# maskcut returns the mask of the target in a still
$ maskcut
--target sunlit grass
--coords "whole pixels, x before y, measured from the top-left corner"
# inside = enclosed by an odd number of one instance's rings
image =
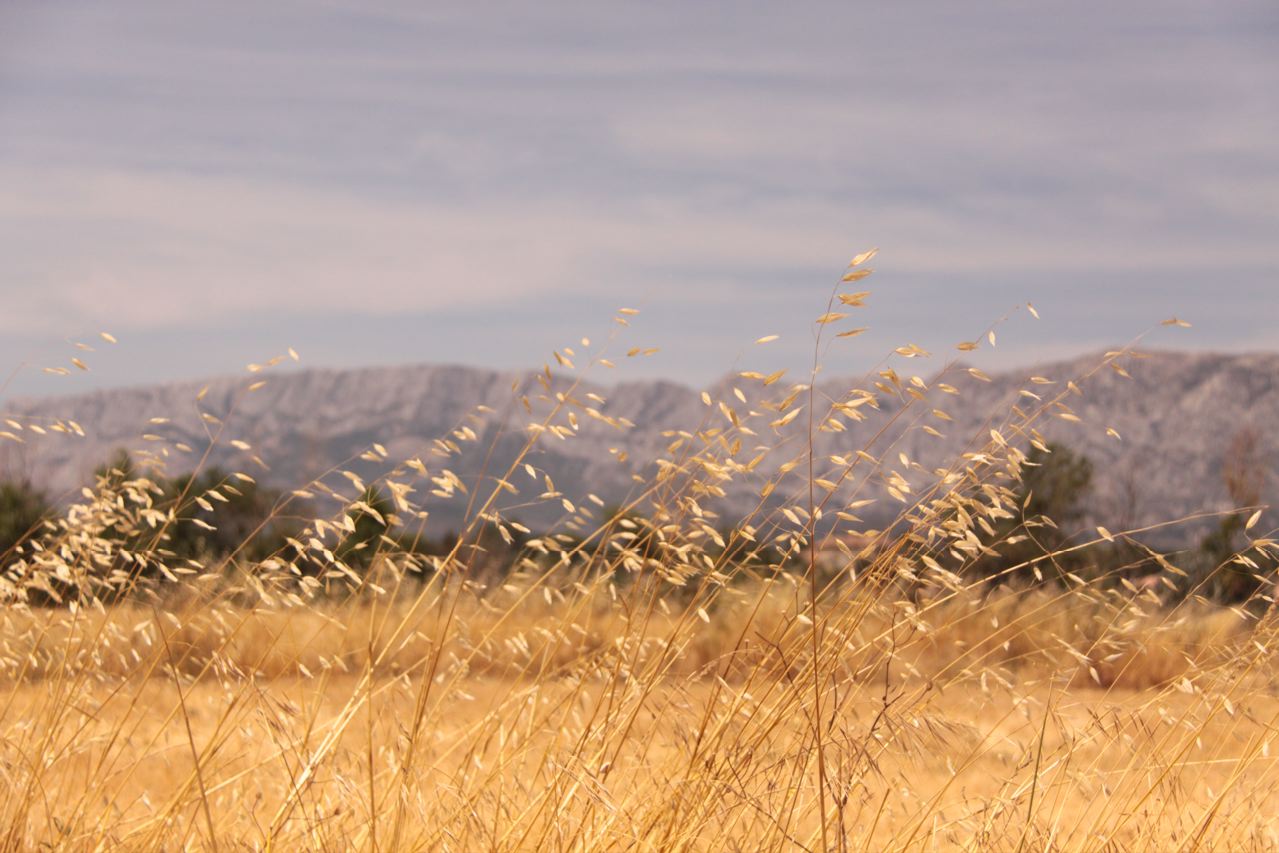
[[[274,516],[332,503],[266,559],[179,559],[167,550],[176,524],[217,525],[219,505],[251,476],[243,471],[200,493],[166,494],[147,471],[109,473],[8,556],[0,654],[0,828],[6,849],[105,849],[884,850],[1267,849],[1279,845],[1269,794],[1275,781],[1274,614],[1267,587],[1232,609],[1212,604],[1169,558],[1142,551],[1143,583],[1133,583],[1130,565],[1095,560],[1082,575],[1067,560],[1126,540],[1131,531],[1084,531],[989,580],[980,570],[999,552],[1047,528],[1022,516],[1014,488],[1044,419],[1078,420],[1067,401],[1086,390],[1087,376],[1043,379],[945,469],[923,470],[886,441],[821,458],[812,437],[869,417],[936,434],[948,421],[936,398],[984,375],[952,362],[928,380],[882,363],[836,399],[775,373],[745,372],[723,400],[706,395],[703,422],[674,426],[658,459],[630,460],[622,449],[627,424],[574,384],[582,369],[609,369],[609,349],[559,348],[555,367],[517,389],[524,447],[466,483],[449,466],[493,413],[480,411],[415,457],[396,460],[374,442],[363,457],[385,468],[376,484],[340,467],[285,496]],[[630,499],[609,514],[598,496],[563,494],[535,461],[539,441],[571,441],[587,424],[619,432],[615,460],[638,471]],[[456,545],[432,555],[410,547],[432,501],[457,501],[470,509]],[[837,292],[818,323],[824,334],[855,338],[852,317],[868,294]],[[713,507],[727,488],[750,488],[760,500],[746,519],[720,519]],[[522,529],[507,509],[535,503],[563,510],[553,530]],[[873,531],[857,518],[872,500],[897,506],[896,522]],[[359,520],[373,514],[400,532],[351,544]],[[210,443],[234,442],[234,419],[208,417]],[[1274,544],[1255,538],[1235,565],[1256,568]],[[266,366],[255,365],[243,393],[260,393]],[[926,354],[906,344],[892,356],[906,365]],[[848,284],[865,277],[860,256],[843,277]],[[391,508],[373,507],[370,485],[383,490]],[[904,404],[881,416],[877,402],[890,396]],[[1096,366],[1123,368],[1120,350]]]

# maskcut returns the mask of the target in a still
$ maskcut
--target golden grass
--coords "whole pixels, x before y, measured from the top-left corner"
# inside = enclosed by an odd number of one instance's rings
[[[139,849],[193,845],[237,849],[820,849],[806,647],[789,583],[742,585],[728,591],[703,621],[695,605],[637,620],[598,584],[585,592],[560,586],[549,599],[526,588],[415,589],[305,607],[212,607],[195,602],[165,612],[127,605],[107,609],[14,611],[2,625],[12,650],[27,642],[26,670],[6,687],[0,759],[10,795],[0,808],[10,848]],[[828,826],[842,849],[1122,849],[1269,849],[1279,829],[1263,804],[1276,770],[1269,752],[1279,708],[1268,672],[1270,623],[1252,627],[1228,609],[1151,610],[1121,629],[1113,625],[1117,608],[1079,592],[1001,590],[986,598],[973,592],[918,606],[884,596],[831,603],[842,612],[866,611],[845,640],[822,650]],[[831,615],[828,635],[842,633],[842,618]]]
[[[396,461],[377,443],[363,457],[387,466],[380,480],[404,529],[423,519],[419,495],[467,503],[469,523],[450,553],[427,558],[383,537],[367,561],[340,546],[368,506],[363,478],[339,469],[298,492],[339,498],[339,512],[312,520],[287,548],[262,561],[178,560],[166,552],[166,535],[193,504],[216,524],[218,488],[164,505],[147,475],[103,477],[59,518],[11,553],[0,592],[0,847],[6,850],[303,849],[332,850],[1258,850],[1279,848],[1279,821],[1269,803],[1275,780],[1274,604],[1263,595],[1230,610],[1198,598],[1183,572],[1161,555],[1147,555],[1177,597],[1166,602],[1104,564],[1084,578],[1063,569],[1045,583],[1023,579],[1129,533],[1101,531],[1007,570],[999,585],[977,571],[993,553],[1045,528],[1023,517],[1013,489],[1044,418],[1075,418],[1067,403],[1088,377],[1034,385],[1034,409],[1014,408],[947,468],[928,472],[886,445],[819,458],[813,436],[874,415],[882,397],[901,401],[886,420],[925,432],[944,422],[924,380],[884,367],[835,400],[820,397],[811,381],[784,387],[776,374],[742,373],[753,391],[707,402],[705,421],[678,432],[620,514],[600,518],[591,495],[564,495],[530,461],[538,441],[571,441],[587,420],[624,430],[602,402],[544,375],[528,390],[524,450],[469,485],[450,470],[451,459],[477,435],[469,420],[418,457]],[[556,531],[521,531],[499,508],[519,488],[566,512]],[[757,511],[727,527],[712,509],[716,498],[741,483],[760,496]],[[897,522],[869,533],[855,516],[872,500],[896,501]],[[476,545],[531,535],[499,570],[477,559]],[[830,565],[818,546],[834,525],[860,534]],[[834,294],[818,329],[840,322],[867,294]],[[1233,564],[1255,571],[1276,544],[1257,537]],[[209,420],[211,445],[231,440],[223,419]],[[946,394],[957,367],[950,363],[932,383]],[[554,356],[566,371],[584,357],[568,348]]]
[[[729,669],[734,678],[688,677],[697,661],[715,668],[731,650],[732,622],[653,625],[654,649],[626,648],[627,633],[605,623],[594,636],[535,646],[504,661],[476,640],[495,624],[472,621],[473,637],[455,637],[432,695],[421,694],[430,650],[411,644],[370,670],[368,639],[401,615],[402,600],[384,610],[365,603],[340,614],[306,610],[241,614],[234,644],[183,612],[164,633],[140,611],[114,613],[134,649],[168,645],[175,655],[214,656],[211,670],[238,671],[234,678],[193,673],[150,672],[64,667],[8,688],[1,756],[10,795],[0,810],[15,850],[47,842],[74,849],[147,849],[216,843],[224,849],[631,849],[813,849],[820,846],[804,673],[772,664]],[[899,637],[894,657],[856,655],[831,665],[826,741],[831,821],[846,849],[1045,849],[1174,849],[1198,843],[1205,849],[1269,848],[1279,828],[1265,804],[1276,779],[1269,746],[1279,710],[1258,650],[1245,651],[1239,628],[1210,613],[1188,619],[1180,639],[1134,653],[1127,680],[1179,679],[1163,686],[1099,688],[1053,654],[1057,611],[1024,625],[996,659],[987,654],[984,634],[951,621],[927,639]],[[552,609],[532,605],[486,641],[495,647],[536,633]],[[1002,603],[973,613],[1011,623],[1040,608]],[[100,618],[72,628],[44,614],[59,639],[101,631]],[[661,640],[685,638],[671,665],[663,665]]]

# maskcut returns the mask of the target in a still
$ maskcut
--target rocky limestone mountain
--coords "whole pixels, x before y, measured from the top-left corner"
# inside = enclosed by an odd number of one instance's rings
[[[467,482],[502,470],[527,437],[526,423],[571,389],[571,377],[556,375],[546,390],[528,374],[455,366],[409,366],[342,370],[316,369],[1,402],[12,438],[0,441],[0,474],[27,479],[64,501],[92,478],[93,469],[121,447],[138,454],[167,453],[168,473],[195,468],[218,428],[225,425],[207,463],[244,471],[280,488],[296,488],[336,466],[370,477],[412,456],[422,458],[434,474],[447,467]],[[1279,354],[1218,355],[1163,352],[1118,361],[1128,376],[1101,364],[1103,355],[997,374],[984,381],[958,365],[942,376],[923,375],[922,400],[903,410],[907,396],[875,389],[876,374],[819,382],[818,398],[844,399],[851,388],[875,394],[864,422],[843,418],[845,431],[815,433],[821,458],[867,449],[892,469],[904,471],[899,453],[928,471],[980,446],[1006,419],[1011,406],[1030,407],[1061,392],[1077,423],[1055,408],[1036,425],[1047,436],[1091,458],[1097,472],[1089,503],[1092,523],[1147,525],[1230,506],[1220,473],[1230,438],[1248,427],[1260,436],[1263,468],[1279,467]],[[654,461],[678,438],[670,431],[729,427],[725,406],[756,434],[744,436],[743,459],[756,447],[771,450],[757,476],[737,477],[716,506],[728,519],[755,506],[763,472],[802,452],[808,436],[805,412],[779,429],[768,426],[780,416],[762,404],[788,396],[792,376],[765,388],[758,379],[732,375],[706,390],[715,404],[706,406],[701,392],[669,381],[625,382],[608,387],[584,383],[572,390],[573,400],[624,427],[607,426],[578,408],[576,430],[561,417],[568,439],[543,434],[530,462],[552,477],[557,490],[581,504],[589,493],[608,503],[619,503],[651,482]],[[449,460],[430,455],[435,441],[465,424],[477,435]],[[459,524],[464,506],[455,500],[430,504],[436,532]],[[531,495],[508,500],[508,513],[549,524],[549,511],[524,505]],[[885,499],[863,513],[868,523],[881,523],[900,507]],[[895,367],[906,387],[912,373],[928,363],[903,359]],[[376,442],[387,450],[385,464],[358,459]],[[1279,493],[1279,478],[1270,479],[1265,498]],[[939,381],[955,386],[957,394],[942,393]],[[265,376],[266,386],[250,391],[247,386]],[[933,408],[944,409],[950,422],[932,415]],[[943,434],[939,438],[921,429],[926,423]],[[1067,391],[1072,378],[1081,393]]]

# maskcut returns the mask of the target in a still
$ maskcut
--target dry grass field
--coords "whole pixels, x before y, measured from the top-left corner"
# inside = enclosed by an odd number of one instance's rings
[[[1052,522],[1028,516],[1018,489],[1031,446],[1049,453],[1035,424],[1072,414],[1066,402],[1086,376],[1043,382],[947,468],[927,472],[889,447],[861,447],[829,459],[795,446],[763,462],[757,446],[802,416],[812,433],[876,414],[879,395],[903,400],[893,416],[926,431],[945,414],[919,410],[927,383],[882,366],[843,398],[825,401],[807,384],[747,373],[731,400],[707,400],[707,421],[673,437],[655,472],[616,513],[586,495],[561,495],[529,453],[539,441],[569,440],[601,404],[545,385],[522,452],[470,485],[449,470],[450,458],[477,434],[464,423],[419,458],[395,460],[374,443],[365,457],[383,464],[388,507],[374,508],[365,479],[340,469],[296,493],[340,498],[337,512],[314,518],[269,556],[177,557],[173,536],[184,524],[213,528],[248,474],[166,498],[147,469],[109,472],[7,554],[0,625],[0,843],[4,850],[777,850],[870,851],[1279,850],[1276,798],[1276,619],[1269,585],[1230,607],[1200,594],[1220,571],[1257,574],[1276,548],[1249,509],[1245,550],[1197,578],[1126,531],[1084,530],[1047,548]],[[367,518],[410,531],[426,495],[467,503],[469,524],[443,552],[419,552],[403,535],[354,538]],[[496,508],[521,488],[566,514],[555,531],[522,530]],[[728,482],[749,482],[761,497],[756,514],[727,523],[709,509]],[[875,499],[900,507],[895,524],[869,532],[855,514]],[[817,325],[835,330],[866,294],[839,294]],[[219,421],[209,442],[233,440]],[[1120,351],[1097,367],[1122,370]]]
[[[1105,639],[1123,649],[1099,684],[1060,639],[1070,629],[1069,602],[1039,594],[957,602],[894,627],[883,611],[868,613],[846,642],[830,643],[819,666],[825,810],[817,780],[811,662],[801,632],[786,629],[786,595],[741,589],[737,605],[721,607],[709,623],[672,612],[637,626],[599,600],[547,604],[539,594],[496,614],[466,591],[447,636],[435,602],[407,644],[391,636],[413,606],[407,596],[384,608],[366,601],[343,608],[154,614],[134,609],[49,615],[5,626],[6,635],[47,639],[31,656],[49,669],[5,686],[1,759],[8,795],[2,805],[7,848],[126,849],[684,849],[707,850],[822,849],[822,813],[830,849],[1269,849],[1279,842],[1271,797],[1277,771],[1271,751],[1279,709],[1268,668],[1273,662],[1254,630],[1229,613],[1192,613],[1163,637],[1155,620]],[[1074,616],[1095,624],[1103,610],[1092,600],[1074,603]],[[746,611],[756,612],[756,637],[737,637]],[[935,617],[937,633],[918,630]],[[831,638],[846,629],[832,618]],[[450,637],[437,651],[431,637]]]

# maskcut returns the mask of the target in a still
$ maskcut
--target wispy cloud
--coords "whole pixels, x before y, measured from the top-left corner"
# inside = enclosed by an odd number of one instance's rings
[[[793,290],[803,280],[818,294],[849,253],[875,243],[884,246],[881,313],[885,338],[945,339],[1028,298],[1053,307],[1036,340],[1055,352],[1123,336],[1128,319],[1199,311],[1195,342],[1210,347],[1269,340],[1264,323],[1278,319],[1279,223],[1279,16],[1269,4],[1125,4],[1101,16],[1073,4],[987,4],[980,7],[811,4],[779,10],[708,4],[610,8],[592,4],[426,8],[416,4],[246,4],[231,11],[156,3],[7,5],[0,40],[0,224],[1,360],[37,339],[104,325],[132,330],[137,346],[158,348],[173,330],[257,329],[263,315],[335,361],[445,355],[434,348],[387,350],[386,323],[409,316],[440,343],[479,317],[488,341],[451,358],[508,363],[536,357],[526,325],[533,316],[549,336],[596,322],[595,313],[641,297],[665,320],[648,334],[672,350],[710,359],[735,347],[739,328],[784,323],[801,330],[815,307]],[[346,355],[326,347],[316,318],[340,318],[351,346]],[[727,366],[676,357],[655,367],[703,379]],[[211,364],[182,356],[164,369],[208,370]],[[121,380],[151,377],[141,358]],[[1029,344],[1003,358],[1035,357]]]

